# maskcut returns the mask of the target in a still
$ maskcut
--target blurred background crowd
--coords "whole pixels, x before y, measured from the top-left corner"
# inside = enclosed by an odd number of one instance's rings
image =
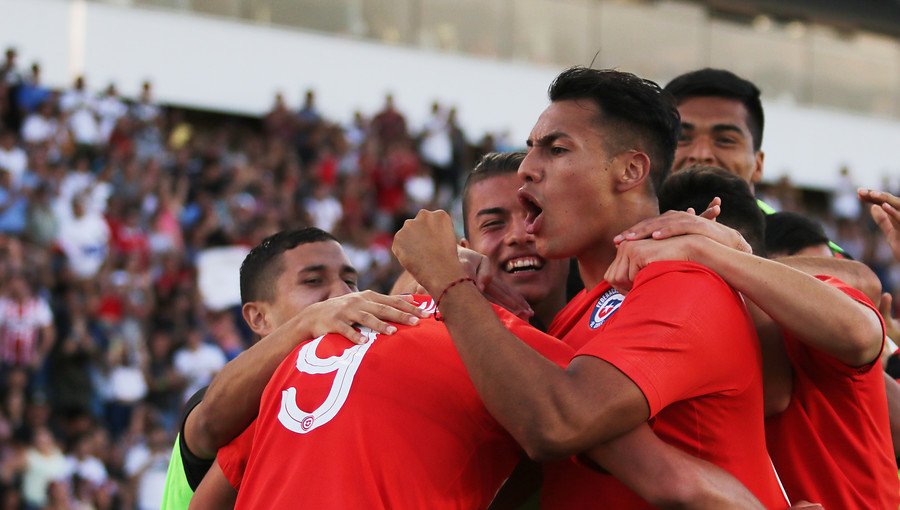
[[[15,48],[9,48],[0,67],[0,389],[0,508],[157,508],[182,402],[253,341],[233,302],[220,302],[201,291],[200,272],[221,270],[221,266],[203,267],[204,256],[226,247],[245,250],[279,229],[313,225],[336,234],[361,274],[360,287],[386,292],[399,270],[390,253],[391,235],[422,207],[457,210],[461,182],[481,153],[520,147],[490,134],[474,141],[457,122],[453,107],[436,100],[422,125],[410,125],[389,94],[380,111],[358,112],[347,122],[326,118],[318,111],[315,90],[305,91],[303,104],[287,104],[280,94],[262,119],[179,108],[155,102],[152,81],[134,85],[132,94],[120,95],[115,84],[93,84],[88,76],[80,76],[67,88],[58,91],[42,84],[40,62],[20,63]],[[787,178],[757,187],[760,196],[777,209],[801,212],[821,220],[832,238],[856,258],[872,266],[889,292],[900,288],[900,268],[856,197],[852,168],[842,168],[840,185],[833,193],[796,188]]]

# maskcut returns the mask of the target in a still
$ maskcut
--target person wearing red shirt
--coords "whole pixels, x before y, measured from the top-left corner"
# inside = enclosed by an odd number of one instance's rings
[[[185,509],[195,490],[211,466],[219,448],[227,444],[251,424],[257,413],[261,394],[271,375],[287,354],[302,341],[330,332],[342,333],[358,342],[364,340],[351,324],[362,324],[388,335],[396,328],[381,319],[413,324],[424,314],[405,297],[385,296],[368,291],[357,292],[357,274],[337,240],[331,234],[313,227],[278,232],[266,238],[250,251],[242,264],[240,278],[243,319],[261,339],[222,369],[208,387],[195,395],[185,408],[169,468],[163,506],[164,510]]]
[[[627,287],[632,274],[638,278],[658,260],[674,258],[699,262],[712,268],[751,301],[765,360],[766,433],[769,452],[790,498],[819,501],[825,508],[859,509],[870,508],[898,508],[900,493],[892,447],[884,378],[880,370],[879,355],[884,343],[884,325],[873,303],[861,292],[830,276],[810,276],[789,266],[804,268],[805,258],[782,258],[775,261],[737,251],[695,235],[714,225],[704,219],[680,213],[667,213],[669,224],[662,217],[632,228],[631,240],[620,245],[620,256],[606,276],[617,285]],[[675,210],[703,207],[715,197],[721,198],[721,212],[716,222],[738,229],[754,247],[754,253],[765,253],[764,239],[775,232],[763,232],[765,223],[746,182],[722,169],[697,167],[669,177],[659,194],[661,207]],[[681,222],[678,228],[689,234],[669,239],[675,221]],[[833,260],[822,235],[820,243],[827,260]],[[654,239],[636,241],[654,230]],[[860,264],[852,261],[839,261],[843,264]]]
[[[465,274],[456,257],[452,224],[447,213],[422,211],[396,235],[393,250],[404,267],[433,295],[444,295],[439,307],[462,359],[488,409],[533,458],[546,460],[571,456],[594,448],[650,420],[662,439],[729,471],[768,508],[786,508],[787,504],[765,452],[762,409],[761,359],[752,326],[739,296],[711,271],[690,263],[664,264],[646,274],[625,299],[599,292],[604,301],[577,300],[568,311],[581,321],[565,333],[579,351],[565,370],[535,355],[502,328],[473,284],[449,285]],[[534,235],[538,253],[547,258],[576,257],[587,292],[607,286],[602,277],[617,253],[612,238],[629,226],[659,213],[654,193],[671,166],[680,119],[672,101],[657,85],[627,73],[573,67],[558,76],[550,89],[551,102],[533,128],[519,173],[525,184],[519,194],[527,209],[526,231]],[[610,480],[609,498],[630,500],[626,508],[645,508],[648,504],[629,495],[625,487]],[[726,315],[736,320],[726,324],[719,319]],[[634,326],[641,335],[627,331]],[[685,341],[696,332],[697,340]],[[551,327],[559,335],[564,329]]]
[[[340,335],[327,335],[296,348],[275,372],[263,396],[245,472],[231,470],[233,456],[244,457],[239,448],[220,451],[218,462],[234,487],[239,486],[236,508],[296,508],[298,504],[313,508],[485,508],[519,459],[519,447],[482,405],[441,322],[427,318],[414,327],[402,326],[390,338],[363,330],[372,340],[356,347]],[[496,313],[505,326],[532,348],[558,363],[566,363],[571,353],[566,346],[531,327],[498,307]],[[432,298],[416,296],[421,307],[433,310]],[[295,483],[288,483],[277,473],[286,473]],[[346,485],[353,479],[352,490]]]
[[[791,496],[820,502],[827,508],[859,509],[878,508],[897,508],[900,503],[900,492],[888,418],[887,400],[879,355],[859,366],[847,363],[829,353],[809,345],[791,331],[783,331],[784,353],[790,361],[791,382],[786,405],[781,411],[767,417],[766,428],[768,448],[787,492]],[[877,314],[875,307],[866,296],[833,277],[817,277]]]

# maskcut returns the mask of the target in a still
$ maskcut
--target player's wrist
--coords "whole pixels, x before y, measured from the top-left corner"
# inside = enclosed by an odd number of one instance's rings
[[[437,299],[440,294],[453,282],[462,278],[471,276],[460,270],[461,271],[449,271],[444,274],[439,273],[431,275],[426,281],[422,281],[421,284],[433,298]]]

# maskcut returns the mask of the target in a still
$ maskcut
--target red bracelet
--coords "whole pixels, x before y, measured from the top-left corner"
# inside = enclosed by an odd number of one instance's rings
[[[435,303],[435,308],[438,308],[441,301],[445,296],[448,291],[453,287],[457,285],[468,281],[469,282],[476,283],[475,279],[468,277],[462,277],[455,280],[448,284],[440,294]]]

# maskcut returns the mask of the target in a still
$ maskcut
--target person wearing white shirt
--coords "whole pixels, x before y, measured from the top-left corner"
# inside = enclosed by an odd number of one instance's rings
[[[128,114],[128,109],[125,103],[121,99],[114,84],[110,84],[107,88],[104,96],[99,99],[96,104],[96,111],[100,118],[100,137],[103,143],[108,143],[111,134],[119,119]]]
[[[60,232],[57,241],[67,258],[68,266],[78,279],[88,279],[95,276],[105,261],[109,250],[109,241],[110,235],[109,226],[99,212],[87,210],[85,206],[86,197],[82,194],[78,194],[71,201],[71,216],[60,218]]]
[[[26,171],[28,163],[28,158],[26,152],[16,144],[16,137],[14,132],[0,129],[0,169],[4,169],[9,172],[13,180],[15,186],[19,185],[22,176]]]
[[[203,387],[209,384],[214,376],[223,368],[227,361],[225,355],[219,347],[203,341],[203,332],[196,328],[189,332],[186,345],[176,352],[174,358],[175,369],[187,380],[187,385],[183,393],[183,401],[187,401],[190,396]]]

